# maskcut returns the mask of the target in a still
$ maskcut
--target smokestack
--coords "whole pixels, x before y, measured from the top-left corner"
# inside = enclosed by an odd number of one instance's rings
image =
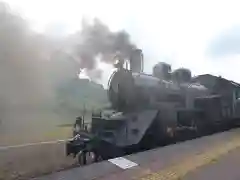
[[[130,56],[130,68],[132,72],[143,72],[143,54],[141,49],[133,49]]]

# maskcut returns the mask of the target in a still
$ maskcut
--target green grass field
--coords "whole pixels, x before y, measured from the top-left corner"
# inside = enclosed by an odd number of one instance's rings
[[[63,139],[65,139],[71,137],[72,133],[72,126],[59,126],[55,128],[54,128],[50,131],[44,134],[43,137],[44,138],[47,140]]]
[[[21,134],[17,136],[18,135],[13,134],[9,134],[3,135],[0,136],[0,146],[7,146],[23,144],[30,143],[34,143],[46,141],[50,141],[66,139],[71,137],[72,133],[72,126],[57,126],[50,129],[46,130],[41,133],[32,134],[29,136]]]
[[[33,112],[32,114],[21,115],[21,118],[15,120],[10,122],[12,123],[8,126],[4,126],[7,128],[1,133],[0,131],[0,146],[4,146],[15,145],[30,143],[35,143],[43,141],[51,141],[70,138],[72,135],[72,130],[73,124],[75,121],[76,116],[77,118],[77,113],[72,115],[73,114],[55,114],[51,112],[47,112],[37,113]]]

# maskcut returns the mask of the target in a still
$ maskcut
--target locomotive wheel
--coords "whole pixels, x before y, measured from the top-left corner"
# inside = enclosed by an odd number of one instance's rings
[[[95,158],[96,155],[94,154],[95,161],[93,162],[99,162],[103,160],[104,159],[100,156],[99,156]]]
[[[192,126],[195,130],[194,131],[194,137],[200,137],[202,135],[202,131],[201,124],[198,119],[194,119],[192,123],[193,123]]]
[[[206,127],[203,119],[197,119],[199,118],[195,119],[196,130],[195,134],[196,132],[196,137],[198,137],[206,135],[207,133]]]
[[[86,154],[82,151],[78,153],[77,158],[79,165],[86,165]]]
[[[96,154],[93,152],[85,152],[81,151],[78,155],[78,161],[79,165],[82,165],[80,166],[84,165],[91,164],[95,162],[98,162],[103,160],[101,156],[96,157]]]

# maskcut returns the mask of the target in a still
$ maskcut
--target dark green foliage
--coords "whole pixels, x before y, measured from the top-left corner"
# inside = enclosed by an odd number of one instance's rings
[[[90,111],[93,109],[100,108],[107,105],[108,104],[107,93],[103,86],[90,81],[87,79],[77,79],[77,78],[61,84],[57,87],[56,92],[56,96],[55,96],[57,104],[61,110],[63,108],[67,110],[81,110],[85,108]]]

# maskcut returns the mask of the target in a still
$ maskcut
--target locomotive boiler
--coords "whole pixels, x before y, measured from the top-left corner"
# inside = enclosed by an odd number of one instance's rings
[[[97,114],[92,114],[91,128],[89,132],[83,132],[74,140],[67,143],[67,155],[76,152],[93,152],[102,159],[107,159],[145,149],[148,149],[163,144],[168,141],[173,140],[182,132],[190,132],[196,135],[200,135],[209,130],[217,124],[228,124],[238,118],[239,101],[236,95],[238,88],[232,90],[228,90],[229,99],[225,99],[227,93],[223,93],[219,85],[224,84],[223,80],[217,78],[214,85],[210,86],[202,80],[193,78],[189,69],[181,68],[172,71],[169,64],[162,62],[154,65],[152,74],[147,74],[143,72],[143,55],[141,50],[138,49],[133,51],[128,61],[117,56],[116,70],[109,79],[108,88],[108,95],[112,108],[115,112],[108,116],[103,116],[104,111]],[[83,142],[84,146],[78,145],[81,140],[81,136],[88,140]],[[224,113],[228,109],[228,113]]]

